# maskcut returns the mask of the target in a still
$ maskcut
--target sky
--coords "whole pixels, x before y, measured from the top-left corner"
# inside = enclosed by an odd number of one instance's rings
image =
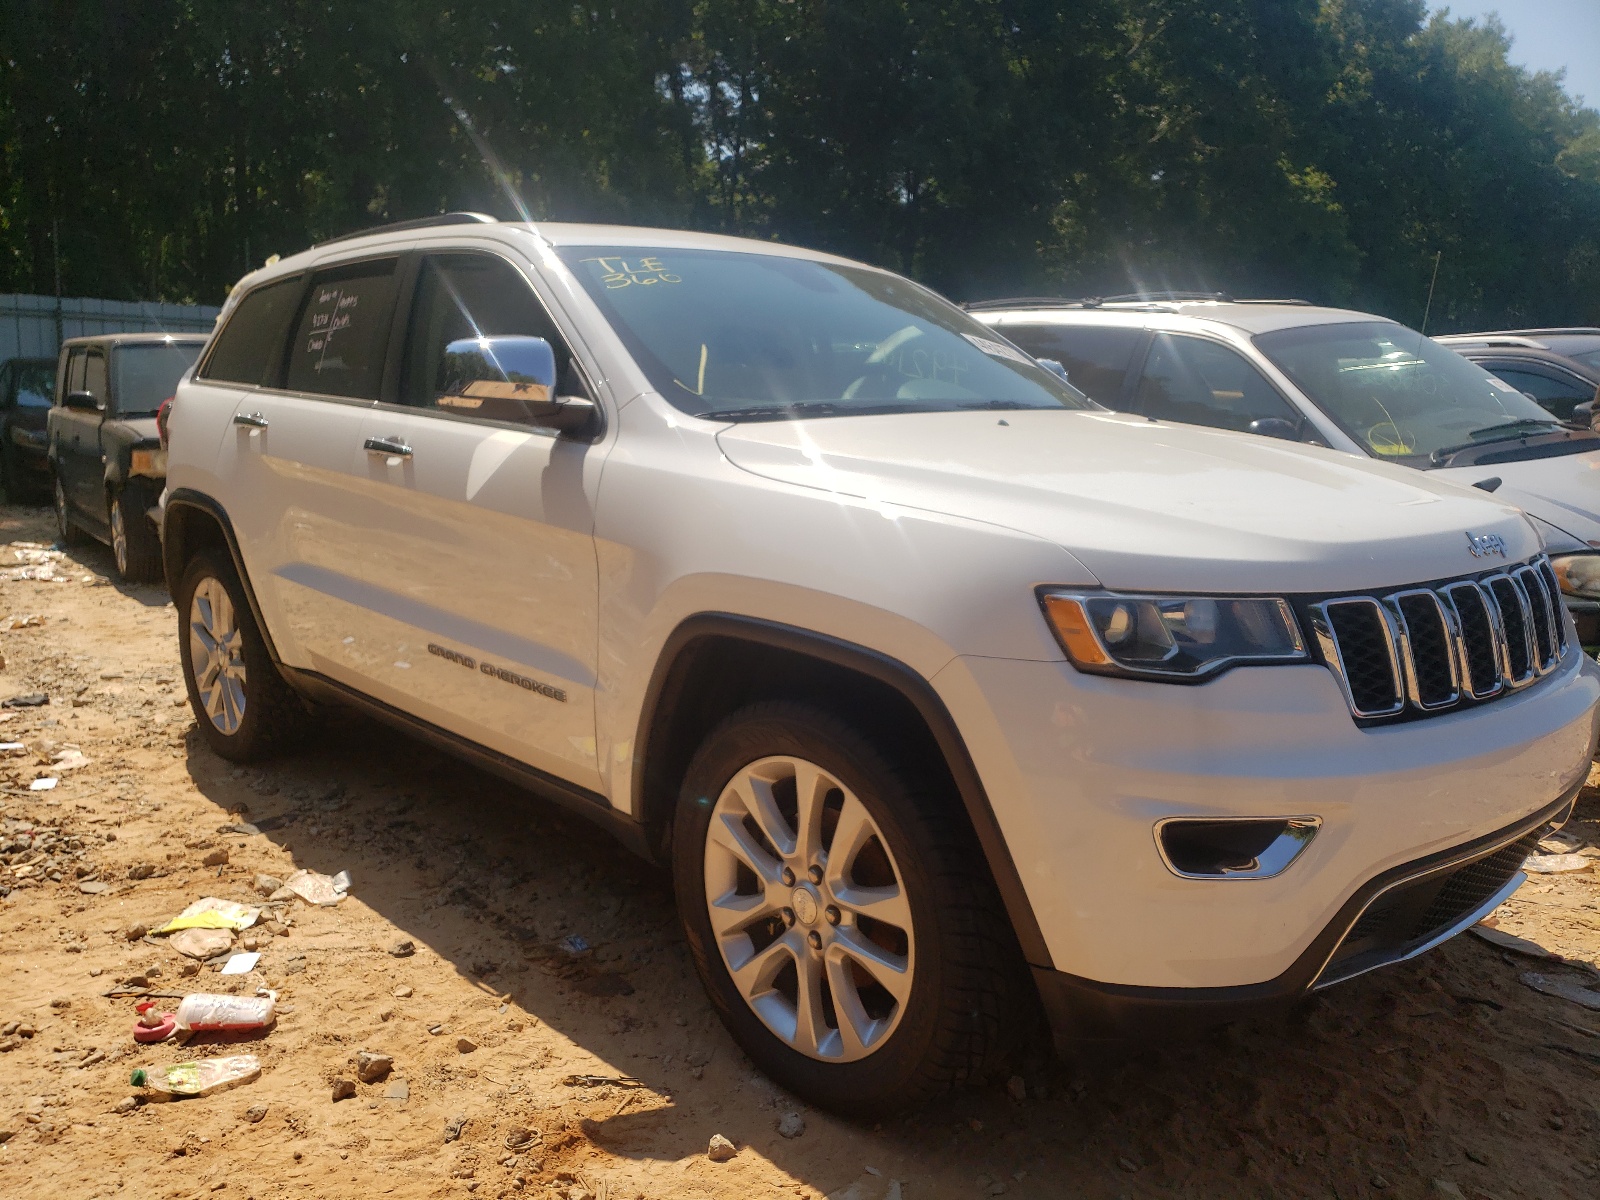
[[[1448,7],[1453,17],[1480,17],[1496,12],[1513,40],[1510,61],[1534,70],[1555,70],[1566,67],[1565,88],[1570,95],[1581,96],[1589,107],[1600,108],[1600,0],[1448,0],[1435,0],[1430,6],[1433,11]]]

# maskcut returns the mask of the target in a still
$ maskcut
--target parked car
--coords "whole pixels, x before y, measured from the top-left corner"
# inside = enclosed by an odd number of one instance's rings
[[[1526,330],[1440,336],[1435,339],[1523,392],[1560,419],[1589,427],[1600,388],[1600,329],[1588,328]]]
[[[151,515],[164,487],[166,455],[157,433],[156,413],[197,358],[207,339],[204,334],[106,334],[66,340],[60,353],[55,405],[48,413],[48,454],[54,477],[54,499],[60,538],[69,544],[86,533],[111,545],[118,574],[132,582],[159,578],[161,570],[159,534]]]
[[[0,482],[10,502],[16,503],[49,495],[51,478],[47,452],[46,418],[52,401],[56,364],[52,358],[12,358],[0,366]]]
[[[1424,951],[1481,918],[1513,891],[1533,840],[1570,811],[1594,753],[1600,667],[1580,653],[1534,526],[1500,498],[1341,453],[1107,412],[957,308],[908,279],[826,254],[714,235],[592,225],[514,224],[455,214],[324,244],[245,277],[229,300],[213,343],[171,403],[163,546],[185,679],[200,731],[217,754],[242,763],[295,745],[312,703],[346,703],[555,799],[672,870],[683,936],[717,1013],[751,1060],[794,1092],[838,1112],[878,1116],[994,1070],[1042,1007],[1062,1038],[1291,999]]]
[[[1568,427],[1517,388],[1408,328],[1374,315],[1291,301],[1257,301],[1175,294],[1078,301],[1055,299],[1002,300],[968,305],[974,316],[1033,355],[1058,361],[1071,381],[1105,406],[1153,418],[1248,432],[1330,448],[1420,469],[1435,478],[1479,488],[1525,510],[1535,519],[1585,646],[1600,645],[1600,435]]]

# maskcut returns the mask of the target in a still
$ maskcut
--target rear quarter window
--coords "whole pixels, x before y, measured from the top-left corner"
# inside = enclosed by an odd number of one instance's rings
[[[220,333],[200,374],[203,379],[255,386],[270,386],[275,383],[284,339],[297,308],[304,282],[302,277],[297,276],[257,287],[243,298]]]
[[[999,328],[1010,340],[1035,357],[1054,359],[1063,365],[1072,384],[1101,404],[1115,408],[1128,407],[1122,400],[1127,372],[1142,333],[1139,329],[1081,326],[1007,324]]]

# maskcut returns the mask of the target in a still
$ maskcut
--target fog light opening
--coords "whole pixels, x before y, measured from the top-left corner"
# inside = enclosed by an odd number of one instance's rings
[[[1278,818],[1170,818],[1157,823],[1156,841],[1165,865],[1177,876],[1194,879],[1265,879],[1281,874],[1302,854],[1321,827],[1320,817],[1303,816]]]

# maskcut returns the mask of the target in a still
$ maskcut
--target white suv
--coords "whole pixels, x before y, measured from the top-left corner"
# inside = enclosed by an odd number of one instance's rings
[[[1516,887],[1529,841],[1569,810],[1595,747],[1600,670],[1578,652],[1535,530],[1496,498],[1343,454],[1107,412],[937,295],[893,274],[814,252],[717,236],[602,226],[504,224],[456,214],[324,244],[243,279],[172,411],[163,543],[190,695],[208,743],[227,758],[249,760],[291,742],[312,703],[345,701],[552,797],[673,869],[683,930],[716,1011],[751,1058],[792,1090],[843,1113],[880,1114],[994,1070],[1042,1010],[1061,1039],[1136,1027],[1142,1013],[1211,1012],[1293,997],[1425,950],[1489,911]]]
[[[974,316],[1035,356],[1060,364],[1066,377],[1100,403],[1122,412],[1307,442],[1424,470],[1455,483],[1479,488],[1523,509],[1536,522],[1583,645],[1600,645],[1600,496],[1594,483],[1600,467],[1600,435],[1565,424],[1518,388],[1413,330],[1373,314],[1281,301],[1159,294],[1086,300],[1033,299],[989,301],[967,306]]]

